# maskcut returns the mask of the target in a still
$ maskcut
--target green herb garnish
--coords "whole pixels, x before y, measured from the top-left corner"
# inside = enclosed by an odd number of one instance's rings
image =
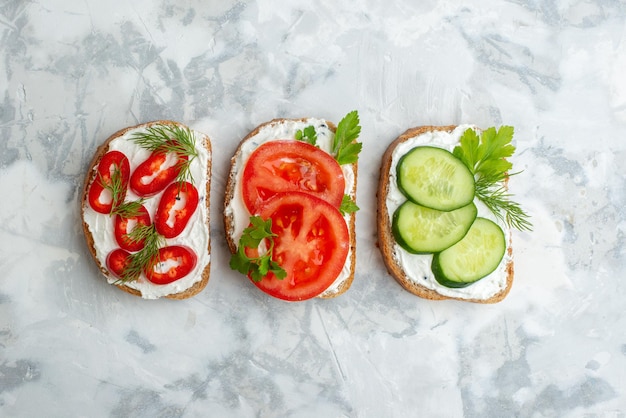
[[[134,143],[145,149],[152,151],[158,150],[168,153],[173,152],[180,156],[185,156],[189,158],[179,158],[177,166],[181,169],[175,181],[181,184],[186,181],[193,183],[193,177],[190,168],[192,160],[198,156],[195,145],[195,139],[191,131],[188,127],[184,127],[177,125],[161,124],[163,125],[154,125],[146,128],[145,132],[135,132],[131,138]]]
[[[132,201],[124,202],[126,191],[126,189],[122,179],[121,171],[117,165],[113,165],[113,171],[111,174],[111,180],[108,184],[100,175],[100,181],[104,188],[110,191],[112,195],[112,208],[109,216],[119,215],[128,219],[139,215],[139,211],[145,200],[142,198],[136,201]]]
[[[158,233],[154,224],[149,225],[137,224],[127,236],[131,241],[135,242],[144,241],[144,247],[139,251],[130,255],[130,261],[124,270],[119,281],[123,283],[136,280],[146,267],[153,266],[159,262],[159,249],[165,245],[165,238]]]
[[[251,216],[250,221],[251,225],[244,229],[243,233],[239,241],[237,252],[231,256],[230,263],[231,269],[236,270],[243,274],[250,275],[251,279],[256,282],[260,281],[271,271],[277,279],[284,279],[288,273],[276,262],[272,259],[274,246],[274,242],[273,238],[278,236],[271,231],[272,223],[271,219],[264,220],[259,216]],[[262,241],[265,240],[268,246],[267,250],[262,254],[257,257],[247,257],[245,250],[246,248],[257,249]]]
[[[335,158],[339,165],[353,163],[357,161],[358,155],[362,148],[362,144],[355,141],[360,133],[359,119],[357,111],[352,111],[343,118],[338,125],[332,145],[331,153]],[[317,136],[316,131],[314,126],[308,126],[302,130],[297,130],[295,134],[296,140],[300,140],[316,146]],[[344,215],[358,211],[359,209],[355,202],[346,193],[343,197],[339,211]]]
[[[120,204],[116,207],[114,207],[111,213],[111,216],[118,215],[126,219],[133,218],[139,215],[141,207],[146,200],[142,198],[135,201],[128,201]]]
[[[521,230],[532,230],[532,225],[527,214],[521,209],[520,205],[510,200],[512,195],[506,192],[505,183],[511,174],[507,173],[512,169],[512,165],[506,158],[513,155],[515,148],[511,143],[514,131],[512,126],[503,126],[497,130],[493,127],[482,132],[480,136],[472,129],[467,129],[463,134],[458,145],[454,148],[453,153],[456,157],[463,161],[474,175],[476,184],[476,195],[490,210],[498,218],[511,227]]]
[[[110,181],[106,182],[104,178],[98,171],[99,180],[104,189],[109,191],[112,196],[112,209],[109,216],[113,216],[116,209],[120,204],[124,201],[126,192],[120,168],[115,164],[113,164],[113,170],[110,176]]]
[[[356,142],[361,130],[359,123],[359,118],[358,113],[356,110],[347,114],[338,124],[332,146],[332,153],[337,161],[341,165],[355,163],[358,159],[358,155],[362,148],[362,143]]]
[[[316,131],[314,126],[309,126],[301,130],[297,130],[295,134],[295,139],[303,141],[315,146],[317,145],[317,138]]]
[[[339,208],[340,213],[345,216],[347,214],[353,213],[359,210],[359,208],[356,204],[348,194],[344,194],[341,204]]]

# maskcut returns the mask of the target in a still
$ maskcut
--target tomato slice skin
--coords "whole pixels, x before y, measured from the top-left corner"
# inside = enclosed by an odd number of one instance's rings
[[[276,194],[259,208],[260,217],[272,220],[272,232],[275,233],[273,258],[288,274],[284,279],[277,279],[271,272],[258,282],[253,282],[257,287],[272,296],[289,301],[301,301],[317,296],[329,287],[341,273],[349,252],[350,240],[347,224],[337,208],[324,200],[303,192],[285,192]]]
[[[159,262],[163,265],[173,264],[165,271],[157,271],[158,263],[154,264],[148,265],[144,271],[146,277],[151,283],[162,285],[171,283],[184,277],[190,273],[196,265],[197,257],[193,250],[185,246],[180,246],[177,245],[159,248]]]
[[[141,250],[145,244],[144,240],[138,241],[134,241],[129,238],[128,233],[132,232],[128,230],[128,226],[131,221],[136,222],[137,227],[139,224],[147,226],[151,225],[150,215],[144,205],[140,205],[139,212],[137,216],[126,218],[118,214],[115,218],[114,227],[114,235],[117,242],[120,247],[130,252],[135,252]]]
[[[133,192],[142,197],[148,197],[157,194],[175,180],[181,170],[181,166],[188,160],[188,156],[171,152],[167,152],[161,149],[157,149],[144,161],[134,170],[130,178],[130,186]],[[176,158],[176,162],[163,169],[162,165],[167,165],[168,158]],[[144,178],[148,178],[148,182],[144,182]]]
[[[109,270],[113,275],[119,278],[122,278],[124,270],[128,266],[130,262],[130,258],[131,254],[127,251],[121,248],[117,248],[109,253],[106,260],[106,263]]]
[[[102,193],[105,189],[105,185],[111,185],[111,175],[116,167],[120,170],[122,185],[122,194],[120,204],[124,199],[128,185],[130,173],[130,164],[128,159],[122,152],[113,150],[106,153],[101,159],[98,165],[97,170],[96,177],[90,186],[88,194],[88,201],[93,210],[99,213],[108,214],[113,210],[113,202],[111,197],[105,202],[101,201]]]
[[[198,190],[190,182],[176,183],[169,184],[161,197],[155,217],[155,226],[157,231],[166,238],[173,238],[179,235],[183,231],[197,207],[199,202],[199,197]],[[180,201],[183,201],[183,207],[178,207]],[[173,222],[170,225],[169,221],[171,218]]]
[[[308,193],[328,202],[338,208],[341,203],[344,194],[345,182],[342,169],[332,156],[319,148],[305,142],[294,140],[275,140],[264,143],[255,149],[249,158],[243,170],[242,187],[244,203],[251,214],[256,214],[260,205],[279,192],[297,191]]]

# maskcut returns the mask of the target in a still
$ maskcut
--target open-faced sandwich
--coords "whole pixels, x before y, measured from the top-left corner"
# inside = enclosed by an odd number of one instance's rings
[[[530,229],[531,224],[519,205],[511,201],[506,187],[512,165],[507,159],[515,150],[512,144],[513,128],[506,126],[484,130],[468,125],[458,126],[425,126],[409,129],[390,144],[382,159],[378,192],[378,207],[377,214],[379,245],[388,271],[409,292],[427,299],[454,299],[482,303],[500,302],[509,293],[513,280],[513,265],[511,228]]]
[[[231,161],[231,168],[225,192],[224,212],[225,234],[232,254],[230,267],[244,274],[260,289],[272,296],[289,301],[298,301],[317,297],[328,298],[338,296],[347,290],[353,281],[355,269],[355,225],[357,170],[357,157],[362,145],[357,141],[360,131],[358,114],[353,110],[336,126],[325,120],[311,118],[303,119],[276,119],[258,126],[241,141]]]
[[[210,265],[209,204],[211,170],[211,145],[209,137],[174,121],[156,121],[120,130],[110,136],[98,149],[87,172],[81,202],[83,227],[88,247],[99,268],[110,283],[129,293],[148,299],[160,298],[183,299],[195,295],[205,287],[209,279]]]

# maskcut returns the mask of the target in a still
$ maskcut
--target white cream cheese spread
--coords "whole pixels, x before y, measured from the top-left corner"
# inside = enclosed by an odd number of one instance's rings
[[[486,300],[503,290],[507,283],[507,265],[511,259],[509,252],[511,233],[510,228],[494,216],[492,212],[480,201],[475,197],[474,202],[478,210],[478,216],[489,219],[497,223],[504,231],[507,244],[505,254],[495,271],[482,279],[464,288],[450,288],[440,285],[436,280],[431,270],[432,254],[418,255],[409,253],[395,242],[393,249],[393,255],[396,261],[404,270],[408,278],[415,283],[445,296],[469,299]],[[389,192],[385,201],[390,223],[396,209],[407,200],[397,186],[396,169],[398,162],[402,156],[417,146],[433,146],[452,151],[458,143],[463,133],[469,128],[479,131],[476,127],[469,125],[460,125],[450,132],[444,131],[430,131],[409,139],[397,146],[393,151],[389,174]]]
[[[233,219],[233,229],[226,232],[234,242],[238,243],[243,231],[249,224],[250,214],[243,201],[241,188],[243,168],[252,152],[262,144],[269,141],[280,139],[294,139],[296,132],[310,126],[314,126],[317,137],[317,144],[319,148],[329,153],[331,152],[334,133],[328,126],[325,120],[311,118],[302,120],[286,120],[275,123],[270,123],[261,127],[257,133],[242,145],[240,151],[233,162],[233,169],[236,173],[235,188],[232,199],[225,206],[225,214]],[[321,295],[331,294],[336,291],[340,284],[346,280],[351,274],[351,265],[352,249],[350,249],[341,273],[331,285]],[[345,182],[345,189],[344,193],[350,195],[354,200],[355,196],[353,190],[356,179],[352,165],[346,164],[341,166]],[[349,227],[350,215],[345,215],[344,218]],[[354,235],[354,230],[349,232]]]
[[[211,154],[205,145],[209,139],[203,134],[192,130],[196,145],[197,156],[190,162],[190,170],[193,177],[193,184],[197,188],[199,196],[198,206],[182,233],[174,238],[166,239],[166,246],[181,245],[191,248],[197,256],[197,263],[191,272],[180,279],[168,284],[162,285],[155,284],[147,280],[142,273],[136,281],[130,281],[123,283],[128,287],[140,291],[143,298],[148,299],[155,299],[184,291],[202,279],[202,274],[204,269],[210,261],[210,256],[208,252],[210,236],[208,224],[209,216],[207,208],[207,183],[209,179],[207,171],[208,164],[211,159]],[[106,268],[106,258],[111,251],[119,247],[114,236],[114,221],[115,217],[98,213],[91,208],[88,202],[83,202],[83,217],[93,237],[96,256],[100,264]],[[144,161],[150,156],[151,152],[137,145],[130,139],[135,133],[145,131],[146,127],[142,125],[125,133],[121,136],[112,140],[109,144],[108,151],[116,150],[125,154],[129,160],[131,173]],[[150,214],[153,223],[161,193],[154,196],[146,199],[144,205]],[[126,201],[138,200],[140,198],[128,187]],[[119,280],[110,274],[106,279],[112,284]]]

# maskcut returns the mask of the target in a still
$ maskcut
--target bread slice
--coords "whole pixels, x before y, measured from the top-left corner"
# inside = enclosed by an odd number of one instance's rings
[[[416,295],[426,299],[437,300],[452,299],[478,303],[496,303],[505,298],[512,286],[514,269],[513,264],[511,235],[507,229],[503,228],[508,236],[507,254],[503,260],[502,268],[498,270],[500,275],[497,286],[486,286],[490,284],[485,280],[492,280],[489,276],[464,289],[449,289],[439,285],[432,278],[428,281],[424,278],[411,278],[405,267],[400,261],[399,255],[402,250],[396,242],[392,233],[392,219],[393,213],[388,209],[387,200],[394,186],[392,172],[395,168],[393,154],[397,147],[406,142],[421,135],[441,131],[459,136],[468,126],[459,127],[452,125],[448,126],[422,126],[409,129],[393,141],[388,147],[382,158],[377,196],[377,210],[378,244],[385,264],[388,271],[403,288]],[[479,295],[474,294],[468,289],[477,285],[483,287]],[[416,257],[433,257],[428,255],[416,255]],[[430,266],[429,259],[426,264]]]
[[[261,135],[272,130],[277,129],[284,131],[284,135],[272,139],[287,139],[294,138],[295,131],[316,123],[325,125],[334,134],[337,127],[331,122],[323,120],[302,118],[298,119],[288,119],[278,118],[262,124],[257,127],[241,140],[232,158],[226,186],[224,202],[224,222],[226,239],[231,253],[237,252],[238,242],[241,231],[236,231],[236,212],[234,208],[241,199],[241,192],[239,175],[245,163],[244,148],[248,146]],[[337,281],[317,297],[324,298],[334,298],[344,293],[351,285],[354,279],[356,260],[356,234],[355,213],[351,213],[345,217],[348,227],[350,239],[350,249],[346,263],[349,273],[341,280]],[[358,162],[349,165],[353,173],[353,179],[351,187],[347,194],[354,200],[356,199]],[[259,143],[250,148],[260,145]],[[251,215],[246,211],[248,217]]]
[[[200,169],[206,172],[206,186],[205,191],[199,190],[200,198],[199,204],[205,206],[206,210],[202,211],[199,205],[196,213],[203,212],[196,220],[201,222],[203,226],[188,224],[186,228],[205,228],[207,236],[207,247],[197,251],[206,251],[206,258],[198,254],[198,263],[205,259],[204,265],[196,265],[196,273],[188,286],[175,290],[168,294],[160,295],[155,297],[145,294],[131,283],[120,283],[117,278],[110,273],[105,264],[106,254],[99,254],[97,247],[94,226],[90,226],[87,219],[89,211],[94,212],[89,206],[88,199],[88,192],[91,185],[96,178],[96,169],[101,159],[110,149],[113,141],[135,131],[157,125],[174,125],[186,127],[180,123],[168,120],[158,120],[122,129],[113,134],[99,146],[90,164],[85,177],[80,203],[81,205],[82,225],[87,246],[91,255],[100,270],[110,283],[116,285],[119,289],[136,296],[147,298],[154,298],[163,297],[171,299],[183,299],[191,297],[197,294],[205,288],[209,280],[210,272],[210,257],[211,251],[209,222],[211,170],[212,166],[211,155],[211,142],[209,137],[196,131],[192,131],[196,138],[196,148],[203,147],[206,152],[207,160]],[[145,285],[158,288],[162,285],[152,284],[143,279]],[[134,168],[132,159],[128,158],[131,162],[131,173]],[[105,218],[109,215],[99,215]],[[204,222],[199,220],[204,216]],[[141,161],[134,163],[139,165]],[[150,213],[153,219],[154,213]]]

